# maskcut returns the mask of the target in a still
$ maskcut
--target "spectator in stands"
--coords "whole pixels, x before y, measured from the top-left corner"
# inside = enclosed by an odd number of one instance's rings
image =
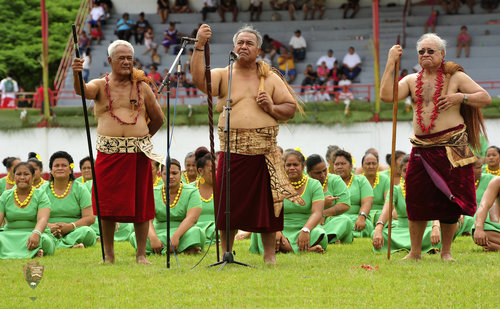
[[[291,38],[289,42],[289,46],[295,60],[300,61],[304,60],[306,55],[306,50],[307,44],[305,39],[301,34],[301,30],[296,30],[294,34]]]
[[[318,68],[317,66],[317,72],[318,84],[320,85],[324,85],[327,83],[330,73],[330,69],[326,66],[326,62],[324,60]]]
[[[317,60],[316,65],[316,66],[320,66],[324,61],[327,67],[327,68],[331,70],[333,67],[336,60],[337,59],[333,56],[334,52],[331,48],[327,52],[327,54],[322,56]]]
[[[250,4],[249,8],[250,14],[250,21],[260,21],[260,17],[262,10],[262,0],[250,0]],[[254,15],[256,15],[255,19],[254,20]]]
[[[12,73],[8,71],[7,76],[7,77],[0,81],[1,100],[2,100],[1,104],[1,108],[15,108],[16,106],[16,95],[19,91],[18,83],[12,77]]]
[[[265,51],[261,49],[259,54],[259,58],[258,56],[257,61],[262,61],[266,63],[270,66],[272,66],[272,62],[269,56],[265,52]]]
[[[185,71],[185,76],[182,82],[182,85],[185,89],[186,87],[186,94],[189,95],[195,96],[197,95],[197,91],[195,86],[192,80],[192,76],[190,72],[190,71],[189,67],[188,70]]]
[[[91,48],[89,47],[83,55],[84,62],[83,64],[82,77],[87,84],[88,80],[88,79],[90,71],[90,66],[92,62],[91,52]]]
[[[170,12],[169,1],[167,0],[157,0],[157,7],[158,13],[160,16],[162,25],[163,24],[165,24],[168,18],[169,10]]]
[[[315,101],[320,102],[327,101],[331,101],[331,98],[328,92],[327,91],[327,87],[325,86],[320,86],[318,91],[315,94]]]
[[[156,50],[158,45],[154,41],[155,34],[153,33],[153,29],[150,27],[149,27],[144,35],[144,45],[146,46],[146,50],[142,53],[145,54],[154,49],[155,50]]]
[[[129,15],[128,13],[124,13],[121,19],[117,22],[116,27],[115,33],[119,39],[128,41],[129,40],[131,35],[132,35],[133,28],[135,27],[135,22],[134,24],[133,20],[129,19]]]
[[[174,6],[170,10],[174,13],[191,13],[192,11],[190,8],[188,0],[175,0]]]
[[[193,30],[191,33],[190,37],[192,38],[196,38],[198,30],[202,24],[200,22],[197,27],[194,29]]]
[[[80,54],[84,54],[89,46],[91,42],[91,38],[89,38],[84,30],[81,31],[78,41],[79,41],[79,52]]]
[[[151,63],[157,66],[161,65],[161,57],[159,53],[158,53],[156,48],[152,50],[151,59]]]
[[[164,45],[164,50],[167,55],[169,47],[178,43],[178,35],[179,35],[175,22],[171,22],[169,23],[170,27],[165,30],[164,34],[164,38],[162,42],[163,47]]]
[[[207,14],[210,12],[216,12],[217,10],[217,4],[216,0],[204,0],[204,5],[201,11],[202,13],[202,21],[205,22],[206,20]]]
[[[182,71],[187,72],[190,70],[190,65],[191,61],[194,51],[194,49],[193,48],[189,48],[188,51],[188,55],[186,57],[186,61],[185,59],[184,65],[182,69]]]
[[[289,2],[289,6],[288,8],[291,20],[295,20],[294,13],[295,10],[301,10],[304,12],[303,19],[307,21],[307,16],[309,8],[308,5],[310,1],[311,0],[290,0]]]
[[[284,46],[284,45],[278,41],[271,38],[269,35],[265,34],[263,38],[263,43],[261,49],[262,49],[266,52],[265,53],[270,55],[271,62],[273,60],[276,54],[280,54],[280,50],[285,47]]]
[[[344,57],[342,63],[343,61],[343,66],[342,70],[343,72],[350,81],[354,80],[361,71],[361,60],[360,56],[356,53],[354,47],[350,46],[348,52]]]
[[[464,24],[461,28],[461,32],[460,33],[457,37],[457,58],[459,58],[461,54],[462,47],[465,47],[465,56],[469,58],[469,50],[471,41],[471,37],[467,32],[467,28]]]
[[[147,75],[147,76],[152,78],[152,79],[158,87],[160,85],[162,81],[162,77],[160,73],[156,71],[158,70],[157,65],[153,64],[151,65],[150,66],[150,71]]]
[[[225,22],[225,12],[232,12],[233,16],[232,22],[236,22],[237,17],[238,13],[238,9],[237,5],[236,0],[221,0],[218,8],[218,12],[221,18],[221,22]]]
[[[326,9],[325,2],[325,0],[312,0],[311,10],[311,14],[310,19],[315,19],[315,12],[319,10],[319,14],[318,19],[322,19]]]
[[[460,0],[441,0],[441,5],[446,14],[458,14],[458,10],[460,6]]]
[[[151,28],[149,21],[145,19],[145,15],[142,11],[138,16],[139,18],[135,26],[135,44],[140,45],[144,44],[144,40],[145,34],[147,31],[147,29]]]
[[[110,0],[94,0],[94,4],[95,3],[99,5],[104,9],[106,16],[106,18],[109,18],[110,16],[110,11],[113,7],[112,1]]]
[[[344,19],[346,19],[348,10],[351,9],[353,10],[352,14],[350,16],[351,19],[355,17],[356,13],[358,12],[360,8],[359,4],[359,0],[347,0],[347,2],[343,4],[344,11],[343,16]]]
[[[474,14],[474,10],[473,8],[476,3],[476,1],[474,0],[462,0],[462,2],[468,6],[470,11],[470,14]]]
[[[500,1],[498,0],[481,0],[481,7],[489,13],[491,13],[497,8]]]
[[[310,86],[312,87],[318,84],[318,76],[317,72],[315,72],[312,65],[310,64],[308,64],[304,73],[305,77],[302,82],[301,84],[302,86],[302,92],[305,92],[308,87],[306,86]]]
[[[293,55],[289,53],[287,49],[283,47],[282,49],[281,47],[281,54],[279,58],[278,59],[278,64],[280,73],[286,78],[288,83],[292,84],[296,77],[296,73]]]
[[[431,13],[429,17],[424,26],[424,33],[426,33],[428,32],[428,28],[431,27],[431,32],[435,33],[435,28],[437,24],[438,14],[439,16],[439,11],[433,8],[431,9]]]
[[[104,40],[104,36],[100,26],[98,25],[96,26],[94,26],[90,34],[91,35],[91,39],[90,44],[92,43],[92,40],[97,40],[97,44],[100,45],[101,40]]]
[[[289,0],[270,0],[270,6],[275,10],[285,10],[289,8]]]
[[[145,71],[143,70],[143,66],[140,60],[138,59],[134,59],[134,60],[133,64],[136,69],[140,71],[144,72],[145,75],[147,75]]]
[[[101,24],[105,19],[105,15],[106,13],[102,6],[101,6],[97,3],[94,2],[93,6],[89,14],[89,18],[87,22],[88,24],[89,33],[91,32],[92,28],[92,26],[101,26]]]
[[[338,61],[334,61],[334,66],[330,72],[330,74],[327,83],[328,88],[331,94],[334,95],[340,89],[337,86],[340,80],[341,75],[342,73],[339,67]]]
[[[351,91],[349,86],[353,84],[352,83],[351,80],[347,79],[346,75],[344,74],[343,73],[341,79],[338,84],[341,90],[337,97],[335,101],[338,102],[339,100],[343,100],[343,101],[346,105],[346,114],[348,114],[350,101],[354,99],[353,93]]]

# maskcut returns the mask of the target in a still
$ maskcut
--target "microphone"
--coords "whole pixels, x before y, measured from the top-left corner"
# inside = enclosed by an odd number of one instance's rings
[[[239,59],[240,57],[238,54],[233,51],[231,51],[230,54],[230,58],[235,61]]]
[[[182,37],[181,40],[191,42],[197,42],[199,41],[195,38],[186,37]]]

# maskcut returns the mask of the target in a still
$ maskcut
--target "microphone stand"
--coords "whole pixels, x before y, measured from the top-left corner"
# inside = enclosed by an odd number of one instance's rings
[[[250,265],[234,260],[233,254],[230,251],[230,189],[230,113],[231,109],[232,109],[230,105],[232,101],[230,98],[231,92],[232,77],[232,73],[233,65],[236,60],[238,56],[233,52],[231,52],[229,58],[228,94],[226,102],[226,106],[224,110],[226,114],[226,118],[224,130],[226,139],[225,160],[225,170],[226,192],[226,208],[225,212],[226,224],[226,250],[221,261],[208,266],[211,267],[221,265],[219,271],[223,269],[229,263],[250,267]]]
[[[182,38],[181,48],[178,53],[176,57],[158,90],[158,94],[161,95],[162,91],[165,86],[167,87],[167,107],[166,111],[167,117],[167,146],[166,171],[165,191],[166,201],[165,205],[166,209],[167,236],[167,249],[166,266],[168,270],[170,267],[170,248],[172,248],[170,240],[170,76],[172,75],[177,63],[180,63],[180,58],[187,44],[188,40]],[[180,68],[177,69],[180,71]]]

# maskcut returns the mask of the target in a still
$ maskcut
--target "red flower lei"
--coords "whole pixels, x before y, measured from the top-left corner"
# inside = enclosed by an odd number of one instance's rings
[[[122,120],[116,115],[113,112],[112,105],[113,101],[111,98],[109,87],[109,73],[106,73],[105,78],[106,83],[105,84],[106,96],[109,102],[109,109],[110,115],[114,118],[122,125],[135,125],[137,122],[138,117],[140,113],[140,108],[142,104],[140,102],[140,90],[139,83],[137,83],[137,90],[138,96],[137,103],[138,101],[137,108],[138,106],[137,114],[135,117],[133,122],[126,122]],[[131,101],[132,104],[135,104],[132,100]]]
[[[423,93],[422,85],[423,87],[422,77],[424,72],[423,68],[418,74],[416,82],[416,89],[415,93],[416,101],[416,112],[417,122],[420,127],[422,132],[429,134],[431,129],[435,126],[434,121],[438,117],[439,111],[437,105],[438,98],[440,97],[443,87],[444,65],[444,61],[438,70],[436,80],[436,89],[433,96],[433,102],[434,106],[432,114],[430,118],[431,122],[427,128],[423,123],[423,118],[422,114],[423,104],[422,91]]]

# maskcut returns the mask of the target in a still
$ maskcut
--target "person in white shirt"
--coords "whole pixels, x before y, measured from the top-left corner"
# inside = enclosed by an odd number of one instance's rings
[[[319,90],[319,91],[316,92],[315,96],[315,100],[318,102],[327,101],[331,101],[331,98],[329,94],[326,90],[327,87],[325,86],[321,86]]]
[[[102,23],[105,19],[105,15],[106,13],[103,7],[96,3],[94,3],[92,8],[89,14],[89,18],[87,22],[88,24],[89,33],[93,32],[92,31],[92,26],[97,26],[101,27]]]
[[[305,38],[301,35],[301,31],[300,30],[296,30],[294,36],[292,36],[289,42],[290,50],[291,50],[295,60],[300,61],[305,59],[306,54],[306,50],[307,44]]]
[[[263,6],[262,0],[250,0],[250,9],[249,7],[250,13],[250,21],[260,21],[260,17],[262,10],[262,4]],[[254,18],[254,13],[256,16],[255,20]]]
[[[354,47],[350,46],[349,49],[348,53],[344,56],[343,61],[343,72],[350,81],[354,80],[361,71],[361,60],[360,56],[356,53]]]
[[[326,55],[321,56],[316,63],[316,66],[321,66],[321,63],[324,62],[329,70],[331,70],[334,66],[334,64],[336,60],[337,59],[333,56],[334,52],[332,49],[329,49]]]
[[[16,93],[19,92],[18,84],[13,78],[12,80],[12,75],[10,72],[6,75],[8,76],[0,82],[1,100],[1,107],[4,108],[15,108],[16,106]]]

